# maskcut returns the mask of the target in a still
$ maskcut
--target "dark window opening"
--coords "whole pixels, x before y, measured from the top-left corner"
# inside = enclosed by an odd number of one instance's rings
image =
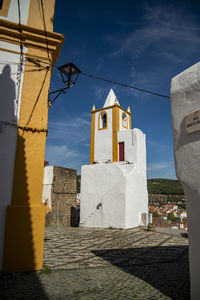
[[[106,128],[107,124],[107,117],[106,112],[102,117],[102,128]]]

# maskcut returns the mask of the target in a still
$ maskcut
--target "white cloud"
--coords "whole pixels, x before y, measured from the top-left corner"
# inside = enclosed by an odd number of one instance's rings
[[[170,167],[171,164],[168,162],[161,162],[157,163],[151,163],[147,165],[147,167],[148,171],[159,170],[165,169]]]
[[[87,163],[89,159],[89,152],[83,150],[88,149],[82,146],[90,143],[90,136],[91,132],[90,125],[91,127],[90,113],[83,112],[81,113],[71,115],[63,111],[62,114],[62,119],[58,121],[50,121],[48,125],[48,131],[47,142],[46,147],[45,158],[49,163],[50,165],[54,165],[77,169],[80,172],[80,165]]]
[[[99,71],[102,69],[104,62],[104,61],[103,57],[99,57],[97,60],[96,70]]]
[[[169,60],[172,62],[180,62],[180,55],[185,58],[193,52],[197,52],[200,45],[199,34],[199,26],[195,18],[182,10],[181,9],[177,10],[176,6],[172,5],[153,5],[145,4],[145,12],[141,21],[142,26],[126,35],[117,34],[104,36],[105,39],[116,46],[116,50],[112,52],[111,56],[117,56],[126,52],[135,60],[139,58],[143,51],[151,47],[151,51],[156,55]]]
[[[46,150],[46,160],[48,160],[51,165],[59,165],[66,161],[68,159],[72,160],[71,159],[79,156],[79,153],[75,150],[71,150],[67,147],[69,146],[63,145],[58,146],[56,145],[47,145]]]
[[[152,149],[150,150],[156,152],[161,152],[163,153],[165,151],[169,151],[169,149],[171,146],[171,144],[167,144],[167,145],[158,141],[148,140],[147,138],[147,148],[148,148]]]
[[[124,27],[130,27],[134,25],[135,23],[134,22],[132,23],[129,22],[121,19],[117,19],[116,21],[115,19],[116,24],[118,24]]]
[[[95,96],[95,100],[97,98],[98,100],[103,101],[102,104],[103,104],[106,99],[107,95],[109,92],[109,88],[107,87],[101,87],[93,86]]]
[[[169,92],[170,79],[183,69],[191,64],[192,58],[194,62],[198,62],[200,42],[199,36],[200,34],[199,21],[195,19],[194,15],[190,15],[189,12],[180,7],[177,9],[176,5],[171,4],[167,4],[154,5],[141,2],[144,13],[137,25],[137,28],[133,30],[129,29],[128,33],[123,30],[103,37],[108,43],[112,45],[112,51],[109,57],[115,60],[128,58],[130,63],[127,67],[127,72],[129,75],[129,79],[128,83],[133,86],[162,94],[168,96]],[[150,94],[146,93],[142,93],[133,89],[126,89],[126,94],[134,96],[141,101],[146,102],[149,98]],[[167,93],[162,91],[167,89]]]
[[[53,144],[58,143],[63,144],[64,140],[66,144],[75,145],[80,144],[89,140],[90,136],[90,129],[91,121],[88,120],[88,118],[84,118],[77,116],[66,116],[66,120],[56,121],[50,121],[48,127],[49,131],[48,135],[47,140],[49,144]],[[89,113],[85,116],[90,117]]]
[[[176,177],[174,165],[172,162],[161,162],[159,163],[152,163],[148,164],[147,170],[148,172],[148,178],[167,178],[176,179]]]

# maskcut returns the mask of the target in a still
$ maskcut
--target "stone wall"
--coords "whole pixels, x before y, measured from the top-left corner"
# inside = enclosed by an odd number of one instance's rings
[[[51,193],[51,211],[47,214],[46,219],[46,225],[57,225],[76,226],[76,197],[77,189],[76,184],[77,172],[76,170],[60,167],[53,167],[53,177]]]

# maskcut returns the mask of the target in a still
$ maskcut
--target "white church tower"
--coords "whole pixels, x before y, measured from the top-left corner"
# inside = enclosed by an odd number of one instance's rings
[[[131,129],[131,116],[130,107],[126,110],[121,107],[112,89],[111,89],[102,108],[96,110],[94,105],[92,111],[90,165],[82,166],[81,175],[81,201],[80,226],[87,227],[96,227],[105,228],[109,227],[118,228],[130,228],[142,225],[146,225],[148,212],[148,200],[146,170],[146,144],[145,135],[138,129]]]
[[[118,101],[112,89],[111,89],[108,95],[103,108],[95,110],[95,106],[93,106],[92,115],[91,145],[91,151],[90,164],[100,161],[105,162],[109,161],[112,162],[123,161],[128,160],[127,153],[124,152],[124,141],[122,135],[118,136],[118,132],[124,133],[125,131],[128,132],[131,127],[131,118],[130,107],[127,111],[120,106]],[[127,144],[126,147],[131,146]]]

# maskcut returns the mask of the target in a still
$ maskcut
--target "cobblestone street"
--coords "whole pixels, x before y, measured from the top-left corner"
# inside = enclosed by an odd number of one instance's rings
[[[127,230],[107,229],[94,229],[59,227],[52,227],[46,227],[45,237],[44,260],[44,270],[41,272],[30,272],[16,273],[1,275],[0,280],[0,299],[80,299],[111,299],[115,300],[122,299],[189,299],[188,243],[188,239],[179,235],[171,235],[155,232],[147,231],[140,228],[136,228]]]

